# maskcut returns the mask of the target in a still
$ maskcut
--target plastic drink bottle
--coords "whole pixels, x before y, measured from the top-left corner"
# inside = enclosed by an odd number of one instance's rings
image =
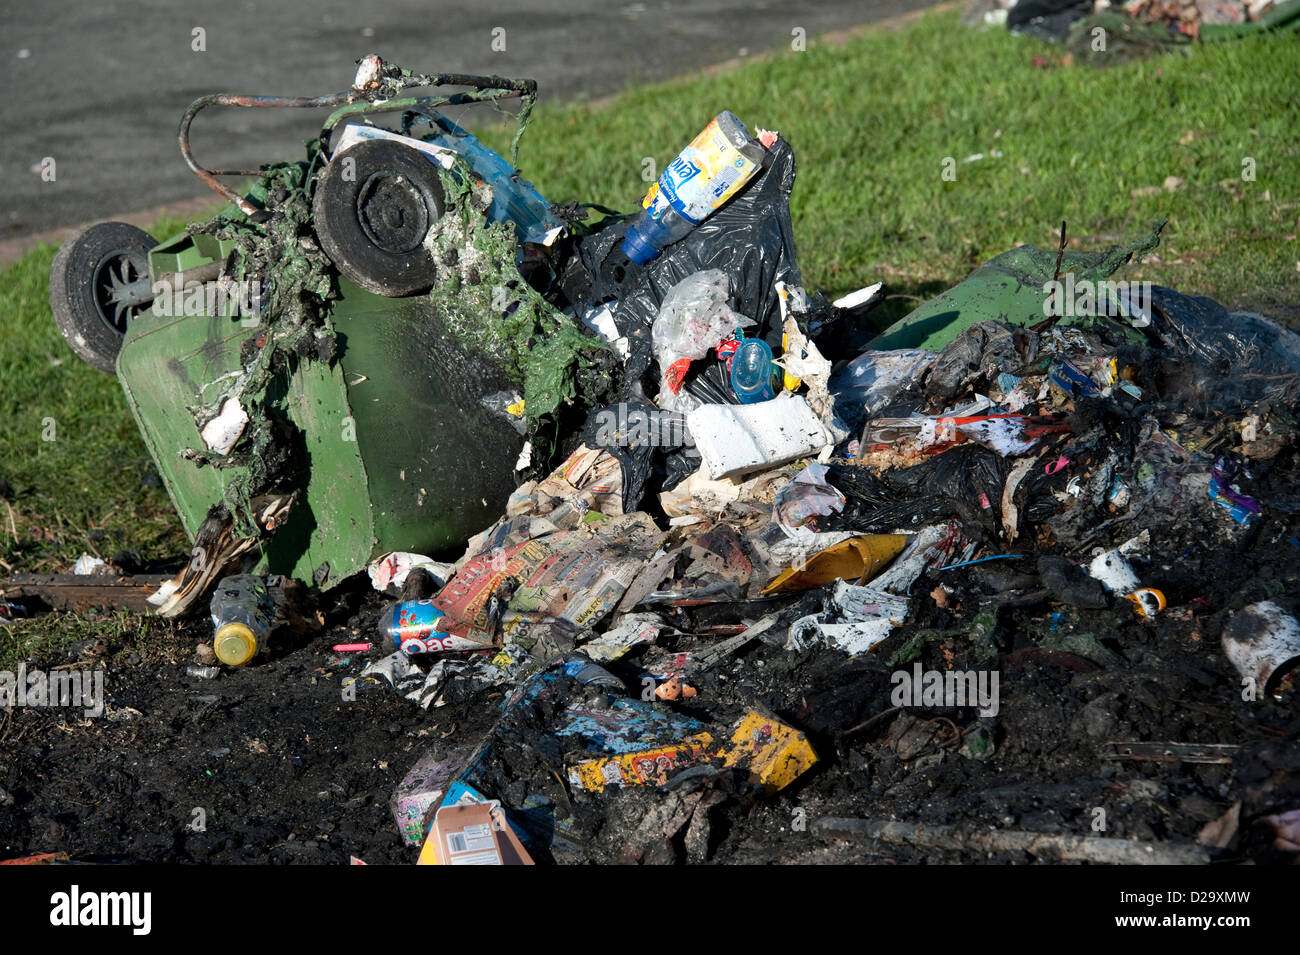
[[[230,666],[242,666],[262,650],[275,621],[275,606],[264,576],[253,575],[232,575],[221,580],[214,591],[209,607],[214,627],[214,652],[221,662]]]
[[[672,161],[651,187],[643,201],[643,208],[628,228],[621,250],[633,262],[644,264],[656,258],[665,247],[682,238],[737,193],[760,169],[766,155],[764,147],[750,135],[742,122],[731,111],[723,111]]]
[[[776,397],[772,382],[773,354],[771,349],[763,339],[743,338],[739,343],[731,359],[730,383],[740,403],[747,404],[769,400]]]

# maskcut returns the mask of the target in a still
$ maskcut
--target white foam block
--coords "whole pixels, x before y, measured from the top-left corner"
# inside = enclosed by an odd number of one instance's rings
[[[702,405],[689,413],[686,423],[712,479],[731,477],[764,468],[777,466],[815,453],[833,440],[802,396],[784,394],[772,400],[749,405],[715,404]]]

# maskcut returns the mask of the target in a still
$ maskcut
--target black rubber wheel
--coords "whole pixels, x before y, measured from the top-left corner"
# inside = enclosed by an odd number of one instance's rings
[[[64,338],[75,353],[90,365],[111,374],[129,322],[152,304],[153,294],[147,254],[157,243],[153,237],[139,228],[118,221],[95,224],[66,241],[55,256],[50,271],[50,304],[56,322]]]
[[[390,298],[430,289],[436,280],[436,268],[432,254],[424,246],[425,237],[444,211],[444,193],[436,165],[418,150],[392,141],[373,140],[360,143],[335,156],[320,176],[313,203],[314,226],[321,246],[340,273],[366,290]]]

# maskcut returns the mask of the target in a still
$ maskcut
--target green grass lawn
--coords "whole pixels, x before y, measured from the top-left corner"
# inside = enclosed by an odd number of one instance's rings
[[[116,378],[88,367],[68,348],[55,325],[48,303],[48,274],[55,248],[43,247],[24,256],[0,275],[0,482],[0,561],[13,570],[60,573],[83,551],[107,558],[122,549],[134,550],[145,560],[163,559],[184,553],[186,540],[166,494],[160,486]],[[184,222],[163,222],[150,231],[159,239],[183,228]]]
[[[837,295],[883,278],[895,295],[880,312],[889,321],[962,278],[973,266],[1021,242],[1054,246],[1063,218],[1077,247],[1102,247],[1167,216],[1170,220],[1159,254],[1127,274],[1288,316],[1300,300],[1300,265],[1295,236],[1300,208],[1300,96],[1300,47],[1293,34],[1217,44],[1108,69],[1063,65],[1060,49],[998,30],[969,32],[947,11],[893,32],[870,32],[839,48],[819,44],[749,63],[732,71],[632,90],[600,105],[542,105],[522,142],[521,169],[553,202],[577,198],[631,210],[642,195],[644,157],[661,166],[719,110],[730,108],[749,124],[779,130],[794,146],[800,168],[792,202],[806,286]],[[47,273],[55,249],[42,247],[0,274],[0,481],[0,560],[15,570],[61,570],[84,549],[107,556],[125,547],[153,560],[183,554],[185,541],[164,491],[143,483],[151,467],[116,381],[83,365],[62,342],[48,310]],[[498,150],[507,151],[508,136],[494,129],[484,134]],[[944,158],[955,160],[956,181],[943,179]],[[1245,159],[1253,160],[1255,180],[1242,181]],[[1159,187],[1171,176],[1183,181],[1173,192]],[[153,231],[160,237],[180,225],[168,222]],[[41,439],[49,418],[56,440]]]
[[[973,266],[1021,242],[1055,247],[1062,219],[1081,247],[1102,247],[1167,216],[1171,219],[1158,254],[1132,275],[1216,297],[1228,305],[1278,309],[1300,305],[1300,252],[1295,241],[1300,207],[1300,44],[1293,33],[1210,45],[1110,69],[1061,65],[1061,49],[999,29],[979,32],[958,27],[955,12],[929,16],[897,32],[872,32],[839,49],[816,45],[716,76],[631,90],[611,105],[590,109],[580,105],[540,107],[521,147],[521,169],[552,200],[578,197],[630,209],[645,189],[640,177],[643,156],[665,164],[719,109],[730,109],[751,125],[777,129],[794,145],[799,169],[791,206],[807,286],[839,294],[881,279],[900,293],[927,296],[960,280]],[[956,182],[942,179],[945,156],[956,160]],[[1254,182],[1242,181],[1244,159],[1254,159]],[[898,317],[917,303],[903,300],[888,315]],[[1169,176],[1184,181],[1176,191],[1160,189]],[[960,161],[979,152],[990,158],[968,163]],[[1050,63],[1046,69],[1033,65],[1036,53]]]

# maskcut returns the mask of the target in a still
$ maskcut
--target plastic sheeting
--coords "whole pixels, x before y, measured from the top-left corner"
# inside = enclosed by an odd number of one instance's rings
[[[849,529],[860,532],[874,532],[922,526],[942,517],[959,516],[972,528],[980,524],[993,531],[999,518],[998,504],[1009,468],[1007,461],[995,452],[971,443],[958,446],[919,465],[877,476],[868,469],[851,465],[830,467],[828,480],[846,496],[847,502],[842,517],[825,519],[824,529]]]
[[[1093,0],[1020,0],[1007,11],[1007,28],[1014,33],[1025,33],[1044,39],[1057,41],[1065,39],[1073,23],[1093,11]]]
[[[1202,390],[1212,402],[1227,410],[1235,406],[1243,407],[1268,399],[1292,404],[1300,394],[1300,336],[1260,314],[1251,312],[1230,312],[1222,305],[1209,297],[1186,295],[1158,285],[1152,288],[1152,329],[1175,353],[1191,358],[1213,375]]]
[[[619,249],[628,222],[615,223],[581,240],[563,281],[569,298],[588,307],[609,301],[620,336],[626,336],[631,354],[627,361],[623,399],[630,401],[645,400],[634,390],[653,368],[651,328],[667,293],[683,279],[702,270],[717,269],[727,277],[730,307],[758,323],[750,337],[761,337],[779,351],[782,332],[779,298],[774,284],[779,280],[790,286],[801,286],[788,201],[795,179],[795,158],[789,143],[779,139],[770,150],[770,162],[739,194],[689,234],[644,267],[629,262]],[[683,381],[683,390],[705,403],[734,403],[734,398],[717,362],[695,362]],[[650,472],[650,456],[625,445],[615,453],[624,467],[625,507],[636,508]],[[700,466],[698,456],[688,451],[669,456],[661,487],[670,489]]]

